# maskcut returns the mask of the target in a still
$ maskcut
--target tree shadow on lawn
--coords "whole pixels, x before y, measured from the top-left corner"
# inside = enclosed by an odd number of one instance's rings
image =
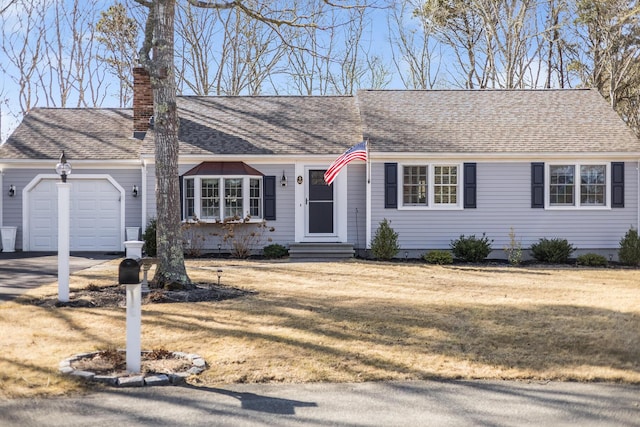
[[[301,354],[321,360],[346,361],[341,367],[356,372],[364,365],[395,376],[417,378],[452,377],[420,361],[431,356],[441,356],[452,361],[463,361],[503,370],[520,370],[524,376],[557,372],[555,379],[585,379],[567,372],[582,367],[596,367],[640,373],[640,315],[584,306],[550,305],[519,307],[507,305],[426,305],[416,306],[377,302],[347,303],[312,300],[298,302],[260,296],[261,303],[231,307],[233,311],[245,311],[246,316],[230,325],[215,319],[225,310],[181,313],[183,321],[177,322],[175,315],[152,310],[147,312],[145,321],[157,327],[182,329],[200,336],[209,334],[222,339],[227,337],[284,346],[293,354]],[[265,325],[258,319],[267,313],[272,326],[297,332],[292,334],[259,332]]]

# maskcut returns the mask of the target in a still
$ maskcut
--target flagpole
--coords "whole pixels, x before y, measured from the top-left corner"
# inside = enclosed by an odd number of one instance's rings
[[[371,235],[371,221],[372,215],[371,211],[372,207],[371,198],[371,169],[370,146],[370,142],[367,137],[366,144],[367,156],[366,173],[367,177],[366,188],[366,215],[365,232],[365,249],[370,249]]]
[[[369,139],[366,140],[366,144],[367,164],[366,163],[367,170],[367,184],[370,184],[371,176],[370,160]]]

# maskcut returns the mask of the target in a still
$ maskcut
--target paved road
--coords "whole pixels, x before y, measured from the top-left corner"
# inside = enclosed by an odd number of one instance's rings
[[[16,252],[10,253],[0,252],[0,302],[12,300],[28,290],[42,285],[57,282],[57,257],[56,253]],[[70,271],[72,272],[87,268],[120,256],[98,253],[72,253],[70,257]]]
[[[421,381],[353,384],[251,385],[232,385],[219,388],[163,387],[132,389],[107,389],[81,397],[0,401],[0,426],[89,426],[108,425],[133,426],[403,426],[640,426],[640,387],[607,384],[499,382],[495,381]]]

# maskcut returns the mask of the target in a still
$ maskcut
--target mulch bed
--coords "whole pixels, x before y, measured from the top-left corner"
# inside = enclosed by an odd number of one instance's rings
[[[91,286],[86,289],[71,292],[69,302],[59,302],[56,295],[27,300],[26,303],[44,307],[126,307],[126,290],[124,285],[113,285],[103,287]],[[142,304],[197,302],[212,301],[220,301],[242,297],[248,295],[255,294],[255,292],[214,284],[197,284],[194,289],[186,290],[175,290],[151,289],[149,293],[143,294],[142,299]]]

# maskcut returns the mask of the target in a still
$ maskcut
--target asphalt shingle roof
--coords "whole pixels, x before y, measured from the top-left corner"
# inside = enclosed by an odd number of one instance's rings
[[[178,97],[180,155],[317,155],[338,154],[365,138],[370,139],[372,151],[394,153],[581,153],[640,153],[640,141],[622,121],[596,90],[447,90],[425,91],[389,90],[362,90],[355,96]],[[154,154],[153,131],[148,132],[143,143],[133,137],[132,109],[38,109],[30,112],[5,144],[0,147],[0,159],[57,159],[63,149],[69,159],[113,160],[139,159],[141,154]]]
[[[365,90],[358,93],[358,103],[363,119],[364,137],[371,140],[370,150],[385,152],[482,153],[608,152],[640,152],[640,141],[613,110],[596,90],[446,90],[424,91],[385,91]]]
[[[76,108],[70,109],[36,108],[24,117],[23,121],[0,149],[0,159],[58,159],[63,149],[68,160],[72,161],[77,159],[110,160],[139,159],[141,141],[132,138],[132,122],[133,118],[131,109],[104,109]]]
[[[361,140],[362,136],[360,117],[353,97],[333,96],[312,97],[292,96],[266,96],[262,97],[178,97],[178,105],[180,117],[180,151],[181,155],[196,154],[302,155],[315,154],[340,153]]]

